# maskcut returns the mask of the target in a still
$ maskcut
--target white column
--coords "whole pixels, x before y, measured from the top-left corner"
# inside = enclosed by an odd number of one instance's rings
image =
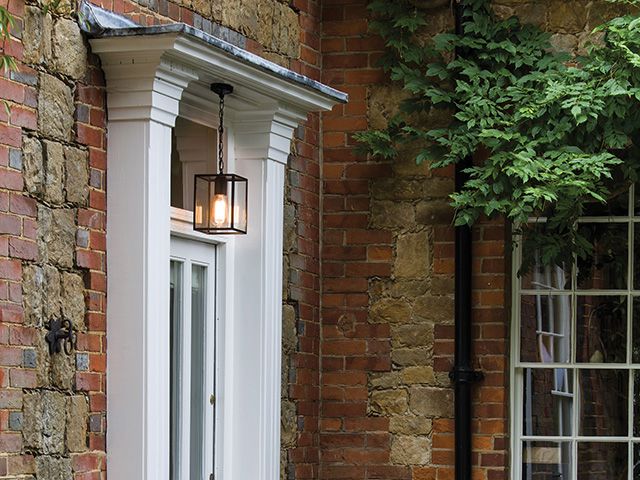
[[[141,57],[133,53],[102,57],[108,88],[108,178],[107,201],[108,282],[107,333],[108,342],[107,387],[108,416],[107,443],[109,478],[117,480],[169,480],[169,297],[171,129],[175,121],[182,92],[196,75],[174,63],[166,64],[152,50]]]
[[[278,480],[280,456],[280,424],[282,305],[282,262],[284,174],[294,129],[304,116],[281,110],[269,112],[252,112],[250,116],[235,115],[232,126],[235,144],[235,172],[249,179],[248,234],[237,238],[235,244],[235,305],[233,350],[235,370],[231,379],[233,442],[230,468],[234,479]],[[248,462],[247,458],[259,460]]]

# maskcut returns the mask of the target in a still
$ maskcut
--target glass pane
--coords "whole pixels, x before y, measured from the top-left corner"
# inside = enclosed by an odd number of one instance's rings
[[[570,347],[571,343],[571,296],[567,295],[526,295],[521,298],[521,358],[522,362],[564,363],[569,362],[571,357]]]
[[[523,261],[521,267],[521,289],[544,290],[571,290],[571,266],[572,260],[570,257],[566,264],[556,265],[543,265],[541,258],[541,252],[538,250],[539,244],[536,240],[536,235],[544,235],[544,224],[538,224],[534,225],[529,225],[523,235],[524,237],[522,248],[523,254]]]
[[[577,344],[576,358],[578,362],[599,363],[626,363],[627,339],[626,333],[627,327],[627,296],[577,296]]]
[[[568,442],[523,442],[522,469],[522,480],[548,480],[569,479],[571,474],[571,444]]]
[[[182,366],[181,358],[182,318],[183,307],[182,303],[183,279],[182,281],[183,264],[175,261],[170,261],[170,350],[171,354],[170,365],[170,459],[171,470],[170,475],[171,480],[178,480],[179,464],[179,454],[178,449],[180,444],[179,411],[180,407],[181,379],[180,373]]]
[[[628,463],[628,443],[590,443],[578,443],[578,461],[577,459],[578,473],[577,478],[580,480],[618,480],[627,479]]]
[[[628,414],[629,372],[620,370],[589,369],[579,371],[579,386],[581,395],[580,408],[580,435],[589,436],[628,436]]]
[[[640,297],[633,297],[632,328],[633,334],[632,341],[632,363],[640,363]]]
[[[192,268],[191,311],[191,397],[191,478],[203,478],[204,456],[205,410],[208,401],[205,388],[207,383],[205,378],[206,356],[206,267],[195,265]]]
[[[627,216],[629,209],[629,182],[624,177],[623,173],[617,168],[613,173],[613,178],[605,180],[605,184],[609,191],[609,197],[607,203],[603,204],[599,202],[587,203],[585,206],[584,216]]]
[[[633,447],[633,454],[634,458],[633,465],[633,478],[635,479],[639,479],[640,477],[640,444],[634,442]]]
[[[633,435],[636,437],[640,437],[640,371],[636,370],[632,373],[634,380],[633,409]]]
[[[603,224],[582,224],[578,227],[580,232],[593,246],[593,251],[585,258],[578,258],[578,287],[582,289],[627,289],[627,274],[628,258],[627,254],[628,238],[628,224],[601,223]]]
[[[573,386],[573,371],[566,369],[525,369],[523,379],[524,383],[523,428],[524,435],[549,436],[572,436]]]
[[[633,279],[634,289],[640,290],[640,223],[634,223],[634,237],[633,254],[634,258]],[[640,184],[636,188],[636,196],[640,198]],[[640,216],[640,205],[636,209],[636,217]]]

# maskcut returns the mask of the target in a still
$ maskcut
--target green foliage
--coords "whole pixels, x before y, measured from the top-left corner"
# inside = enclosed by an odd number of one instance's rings
[[[617,18],[598,29],[599,43],[590,46],[586,56],[575,59],[552,51],[547,34],[530,25],[522,25],[516,17],[503,20],[494,18],[488,0],[466,0],[463,22],[464,35],[439,34],[428,44],[418,33],[428,20],[428,15],[409,0],[373,0],[369,6],[376,19],[370,27],[386,41],[387,52],[382,61],[384,67],[411,97],[403,103],[399,114],[390,121],[388,130],[363,132],[356,137],[375,155],[391,158],[397,155],[397,146],[407,142],[425,146],[415,160],[430,161],[434,168],[447,166],[474,156],[474,165],[466,171],[469,177],[462,190],[452,195],[452,203],[456,210],[456,225],[471,225],[482,216],[504,216],[517,225],[524,225],[531,217],[547,217],[547,223],[525,235],[541,250],[544,263],[558,263],[576,253],[581,257],[588,255],[592,245],[576,228],[576,220],[590,203],[607,201],[611,180],[615,175],[627,182],[636,181],[640,148],[640,19],[630,16]],[[424,121],[425,115],[439,108],[453,113],[447,128],[433,128]]]
[[[10,32],[15,24],[15,19],[5,7],[0,6],[0,39],[2,42],[2,46],[0,49],[0,70],[6,71],[9,70],[14,70],[16,67],[15,60],[9,55],[5,53],[7,41],[10,39]]]

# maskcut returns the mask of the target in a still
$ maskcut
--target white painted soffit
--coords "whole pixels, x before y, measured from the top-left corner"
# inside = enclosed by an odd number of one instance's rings
[[[80,4],[81,27],[90,39],[93,52],[102,55],[139,55],[147,51],[152,52],[164,51],[163,59],[205,74],[201,81],[211,79],[251,88],[256,93],[284,102],[305,112],[329,110],[338,103],[346,103],[349,99],[347,94],[276,64],[184,23],[176,23],[146,27],[138,25],[124,17],[84,1]]]

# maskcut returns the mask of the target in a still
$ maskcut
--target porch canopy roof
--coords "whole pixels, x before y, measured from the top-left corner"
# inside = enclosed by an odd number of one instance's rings
[[[180,68],[192,69],[198,79],[185,92],[188,101],[190,89],[193,97],[202,99],[208,97],[213,102],[217,102],[217,95],[205,93],[210,83],[223,82],[232,84],[236,89],[236,94],[229,98],[231,108],[240,112],[261,110],[260,106],[267,107],[265,100],[270,99],[294,109],[298,115],[306,116],[308,112],[330,110],[335,104],[348,102],[348,95],[329,86],[281,66],[185,23],[175,23],[151,26],[141,26],[127,18],[84,1],[80,4],[81,28],[89,38],[94,52],[99,54],[104,62],[107,55],[117,63],[118,54],[131,58],[131,54],[146,52],[161,53],[162,60]],[[123,61],[123,68],[131,68],[131,64]]]

